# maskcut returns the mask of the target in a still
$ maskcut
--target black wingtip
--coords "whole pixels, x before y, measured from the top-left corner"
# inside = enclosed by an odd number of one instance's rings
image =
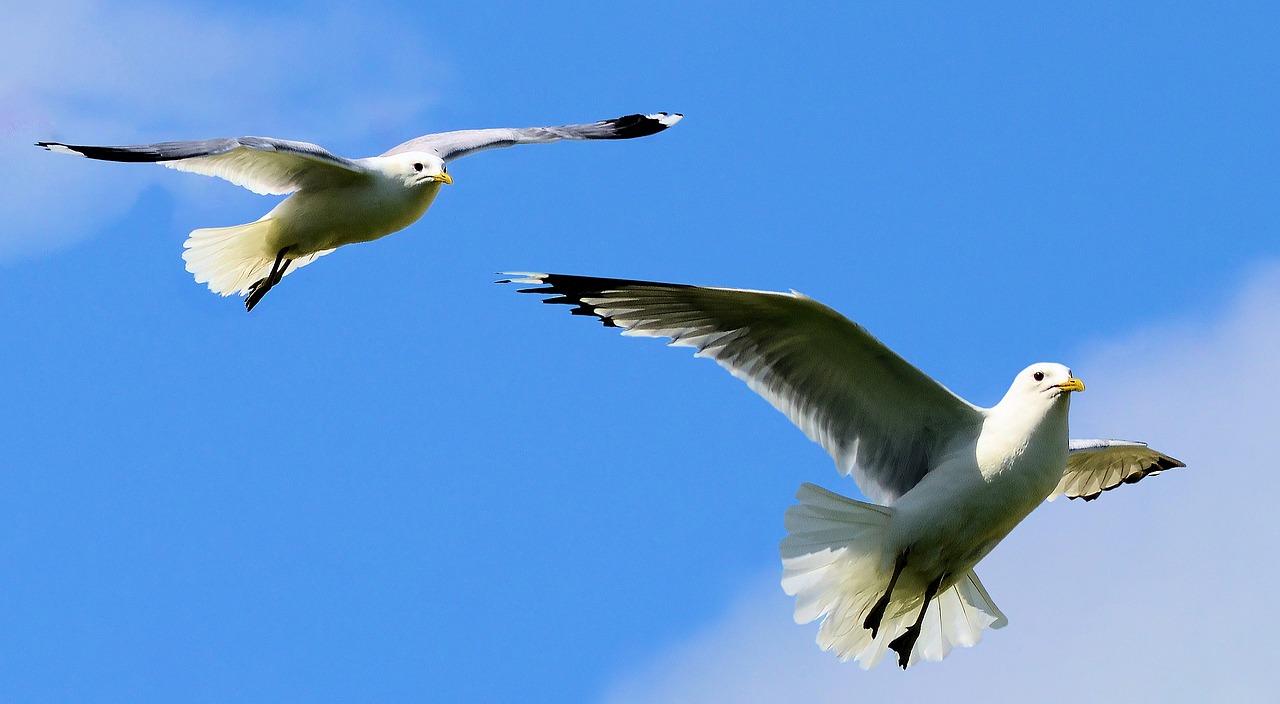
[[[542,273],[511,273],[512,278],[498,282],[504,283],[537,284],[539,288],[518,289],[517,293],[528,293],[548,296],[543,303],[573,306],[572,314],[594,316],[606,327],[621,327],[609,316],[599,313],[597,307],[583,299],[605,298],[620,292],[648,289],[682,289],[697,288],[689,285],[626,279]]]
[[[667,113],[663,112],[646,115],[640,114],[634,114],[603,121],[604,124],[613,129],[608,139],[629,139],[652,135],[665,130],[680,121],[684,116],[679,113]]]
[[[583,300],[584,297],[593,297],[611,289],[623,287],[628,284],[641,283],[618,279],[612,279],[556,274],[530,274],[517,278],[501,280],[496,283],[508,283],[539,284],[537,288],[520,288],[516,292],[549,296],[541,301],[546,304],[565,305],[572,306],[571,314],[595,317],[606,327],[620,327],[608,316],[600,314],[594,305]]]
[[[131,147],[127,146],[107,146],[73,145],[53,141],[45,142],[36,142],[36,145],[50,151],[98,160],[129,163],[153,163],[180,159],[192,155],[170,154],[161,153],[160,149],[174,143],[164,143]]]

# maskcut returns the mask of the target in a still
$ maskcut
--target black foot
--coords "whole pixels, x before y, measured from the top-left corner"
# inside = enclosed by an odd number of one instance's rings
[[[248,295],[245,303],[246,311],[252,311],[257,304],[275,284],[271,282],[269,277],[258,280],[250,286]]]
[[[248,296],[245,303],[247,311],[251,311],[273,286],[280,282],[292,261],[291,259],[285,259],[286,248],[278,252],[271,270],[268,276],[253,283],[248,290]]]
[[[922,626],[929,604],[937,593],[945,579],[945,573],[929,583],[924,593],[921,607],[916,620],[904,633],[890,643],[889,647],[899,654],[899,665],[904,671],[908,667],[912,650],[921,633]]]
[[[870,630],[874,639],[878,634],[878,630],[881,625],[886,609],[890,602],[894,588],[907,562],[907,552],[903,552],[896,558],[893,572],[885,591],[865,617],[863,627]]]
[[[878,630],[883,620],[884,614],[889,602],[888,598],[881,598],[868,613],[864,620],[863,627],[870,630],[874,639],[878,634]]]
[[[905,670],[908,666],[912,650],[920,634],[920,628],[914,625],[889,644],[890,648],[899,654],[898,662],[901,668]]]

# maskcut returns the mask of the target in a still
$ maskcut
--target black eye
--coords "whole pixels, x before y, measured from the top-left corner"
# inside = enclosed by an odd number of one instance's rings
[[[441,173],[447,173],[447,167],[442,164],[441,167]]]
[[[417,170],[418,172],[422,171],[424,167],[422,163],[416,163],[413,165],[416,172]]]
[[[1044,380],[1044,373],[1040,371],[1035,371],[1032,377],[1038,382]]]

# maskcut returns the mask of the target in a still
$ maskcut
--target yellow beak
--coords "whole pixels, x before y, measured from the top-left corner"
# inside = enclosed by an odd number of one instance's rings
[[[443,183],[452,185],[453,181],[452,177],[447,173],[442,173],[432,177],[432,180]]]
[[[1065,391],[1084,391],[1086,387],[1082,381],[1075,377],[1071,377],[1065,382],[1056,385],[1054,386]]]

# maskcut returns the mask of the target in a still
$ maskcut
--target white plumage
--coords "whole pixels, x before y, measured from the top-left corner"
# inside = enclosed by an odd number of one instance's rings
[[[895,509],[845,498],[811,484],[803,484],[796,496],[802,504],[788,508],[785,518],[786,536],[780,547],[784,568],[782,586],[788,594],[796,595],[795,621],[803,624],[823,617],[817,638],[820,645],[845,660],[856,658],[865,669],[877,665],[888,651],[888,643],[904,633],[917,615],[922,595],[894,601],[876,637],[861,624],[866,613],[883,592],[888,576],[883,558]],[[991,599],[973,571],[969,569],[934,599],[909,664],[919,659],[940,660],[955,647],[970,647],[980,641],[983,628],[1002,628],[1008,621]]]
[[[219,228],[205,228],[192,231],[183,245],[187,271],[193,274],[196,282],[207,284],[212,292],[225,296],[233,294],[246,295],[253,284],[269,274],[274,258],[270,248],[276,238],[275,229],[278,222],[268,215],[260,220],[242,225]],[[289,274],[334,250],[326,249],[295,257],[285,275]]]
[[[550,274],[521,274],[507,281],[543,285],[521,291],[551,296],[543,302],[574,306],[574,313],[594,316],[629,335],[669,338],[672,345],[693,347],[743,380],[828,451],[841,474],[851,474],[880,505],[856,502],[806,483],[785,516],[786,537],[780,545],[784,590],[796,597],[795,619],[799,624],[819,619],[818,645],[867,668],[879,663],[891,648],[903,668],[920,659],[940,660],[954,648],[976,645],[986,628],[1002,628],[1007,622],[972,570],[1021,520],[1050,496],[1092,499],[1102,491],[1182,464],[1137,442],[1068,440],[1069,394],[1085,387],[1064,365],[1040,362],[1020,372],[999,404],[987,410],[968,403],[904,360],[855,323],[804,295]]]
[[[467,130],[425,135],[402,144],[379,156],[360,159],[341,158],[314,144],[261,137],[246,137],[127,146],[86,146],[41,141],[38,145],[51,151],[109,161],[159,163],[169,168],[221,178],[263,195],[291,195],[257,222],[229,227],[193,231],[184,246],[187,270],[216,293],[247,295],[246,307],[250,310],[282,277],[343,245],[374,240],[408,227],[426,212],[444,183],[453,183],[445,163],[478,151],[516,145],[571,140],[629,139],[658,133],[682,119],[678,114],[657,113],[650,115],[632,115],[589,124],[548,127]]]

